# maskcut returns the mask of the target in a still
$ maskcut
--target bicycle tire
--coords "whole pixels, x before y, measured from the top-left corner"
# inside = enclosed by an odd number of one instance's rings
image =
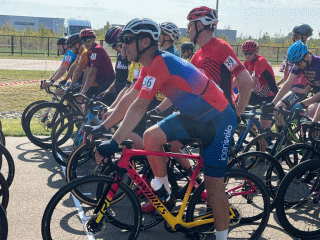
[[[76,200],[73,200],[73,192],[80,188],[87,188],[87,194],[94,196],[98,185],[103,185],[108,186],[113,183],[113,179],[103,176],[95,176],[95,175],[78,179],[69,183],[61,188],[51,199],[46,208],[43,216],[41,226],[42,236],[44,240],[59,239],[68,236],[67,238],[71,240],[73,234],[79,239],[89,239],[84,229],[84,226],[76,212],[81,212],[78,209],[82,209],[84,215],[89,219],[96,218],[92,213],[95,208],[84,202],[77,203],[78,208],[76,209],[75,204]],[[119,191],[125,192],[126,198],[119,202],[121,204],[113,204],[108,206],[104,215],[103,221],[103,225],[99,231],[94,235],[98,237],[103,236],[103,239],[137,239],[140,230],[141,218],[141,208],[135,195],[130,188],[123,184],[119,184]],[[78,226],[70,226],[67,224],[73,224]],[[99,200],[97,197],[96,199],[97,203]],[[126,219],[127,223],[123,223]]]
[[[247,146],[245,147],[244,152],[256,151],[254,146],[256,145],[257,141],[261,142],[264,139],[268,139],[272,141],[272,142],[276,142],[277,140],[283,136],[282,134],[273,132],[268,132],[259,135],[250,142],[249,142]],[[272,145],[267,147],[267,152],[270,153],[273,151],[274,151],[274,145]],[[292,144],[292,143],[289,139],[285,139],[285,145],[287,146]],[[283,146],[279,146],[279,149],[276,150],[276,153],[280,151]],[[277,147],[278,149],[278,146]]]
[[[32,108],[28,114],[25,124],[25,131],[26,135],[31,142],[40,147],[46,149],[50,149],[52,146],[51,131],[54,124],[56,120],[63,115],[67,114],[69,112],[66,107],[58,103],[54,103],[44,102],[46,103],[41,103]],[[57,118],[55,119],[49,119],[56,113],[57,111]],[[49,110],[47,109],[51,110],[47,113],[45,112]]]
[[[8,235],[8,222],[5,209],[0,205],[0,227],[1,225],[0,232],[0,240],[6,240]]]
[[[10,187],[13,181],[15,173],[15,165],[12,156],[5,146],[4,147],[1,143],[0,146],[0,169],[2,174],[6,180],[8,187]]]
[[[267,225],[270,213],[269,197],[266,189],[263,183],[256,177],[254,175],[242,170],[229,170],[226,172],[225,183],[230,205],[234,211],[235,211],[240,215],[238,221],[240,222],[230,222],[228,239],[248,239],[253,240],[259,238]],[[203,183],[201,183],[192,196],[187,209],[186,218],[186,222],[192,222],[197,217],[201,217],[201,214],[208,214],[208,210],[206,202],[203,198],[205,188]],[[250,181],[257,190],[255,193],[247,195],[240,195],[236,196],[231,194],[228,191],[228,184],[237,186],[240,184],[244,184],[245,190],[249,190],[252,185],[248,182]],[[203,225],[192,228],[199,233],[206,233],[213,232],[214,228],[214,223]],[[253,211],[260,211],[260,207],[262,210],[262,218],[257,222],[256,216],[251,215]],[[250,197],[252,201],[255,200],[253,205],[247,201]],[[250,230],[251,225],[254,229]],[[241,229],[243,225],[244,229]]]
[[[39,100],[34,102],[33,102],[28,105],[24,110],[21,116],[21,124],[23,129],[25,129],[25,124],[27,117],[28,114],[33,107],[41,103],[48,102],[50,101],[43,100]]]
[[[9,202],[9,188],[6,180],[2,173],[0,171],[0,203],[4,209],[5,210],[6,210]]]
[[[73,113],[69,113],[63,116],[56,121],[52,129],[51,133],[51,137],[54,141],[55,137],[55,136],[60,128],[68,123],[73,120],[77,119],[81,118],[80,119],[84,118],[84,117],[83,113],[79,112],[71,112]],[[60,140],[59,143],[60,144],[66,143],[64,142],[67,141],[71,134],[69,131],[65,134],[66,136],[66,137]],[[70,131],[72,132],[71,129]]]
[[[6,144],[5,136],[2,130],[1,128],[0,131],[0,145],[1,143],[4,147]]]
[[[74,119],[59,128],[59,130],[54,134],[52,134],[52,153],[54,158],[60,165],[65,166],[67,165],[67,162],[72,153],[77,147],[81,145],[83,140],[82,136],[83,136],[81,132],[79,132],[81,127],[85,122],[87,120],[83,119]]]
[[[281,226],[292,236],[303,239],[319,239],[320,235],[320,223],[319,218],[314,215],[318,215],[319,203],[313,202],[314,196],[309,196],[310,191],[310,187],[312,187],[313,173],[318,179],[320,172],[320,161],[316,160],[308,160],[296,166],[286,175],[281,184],[278,192],[277,199],[276,213]],[[319,194],[319,190],[317,190],[317,194]]]
[[[270,197],[270,201],[271,205],[270,204],[271,211],[275,207],[276,201],[275,201],[278,189],[283,178],[285,174],[281,165],[277,160],[277,159],[269,154],[262,152],[247,152],[239,155],[228,163],[227,168],[239,168],[247,171],[259,178],[264,184],[267,190]]]

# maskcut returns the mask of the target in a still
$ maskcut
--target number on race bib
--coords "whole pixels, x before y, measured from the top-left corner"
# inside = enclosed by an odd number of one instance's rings
[[[151,91],[154,85],[156,79],[154,77],[146,76],[143,81],[142,90],[149,91]]]
[[[224,63],[224,64],[229,70],[230,71],[232,72],[238,65],[237,61],[231,56],[229,56],[225,62]]]

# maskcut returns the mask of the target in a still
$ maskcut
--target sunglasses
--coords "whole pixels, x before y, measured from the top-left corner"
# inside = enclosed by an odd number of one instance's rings
[[[126,45],[133,43],[134,40],[136,40],[136,37],[134,36],[125,36],[123,40],[124,44],[128,44]]]
[[[244,56],[251,55],[256,51],[251,51],[253,52],[247,52],[243,54],[246,55]]]
[[[294,65],[299,66],[303,63],[301,62],[306,62],[307,63],[306,59],[305,61],[305,55],[301,60],[295,63],[294,64]]]
[[[91,43],[92,41],[92,39],[90,38],[86,39],[81,39],[81,40],[83,44],[86,43]]]

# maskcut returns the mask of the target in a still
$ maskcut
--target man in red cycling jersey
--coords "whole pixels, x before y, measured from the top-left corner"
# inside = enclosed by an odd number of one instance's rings
[[[235,104],[232,99],[233,91],[232,76],[236,77],[239,84],[239,100],[237,106],[235,106],[237,116],[240,116],[242,112],[245,108],[250,97],[252,79],[230,45],[222,39],[219,39],[214,36],[214,32],[218,24],[217,11],[213,9],[204,6],[202,7],[194,8],[189,14],[187,18],[189,21],[187,33],[189,34],[190,41],[200,46],[200,48],[194,55],[191,60],[191,63],[195,66],[200,69],[222,89],[226,97],[231,105],[234,106]]]
[[[93,30],[89,29],[83,29],[80,33],[80,37],[85,47],[88,51],[88,66],[87,66],[84,78],[84,83],[83,81],[81,92],[91,97],[96,96],[107,89],[113,82],[115,78],[113,66],[110,58],[105,49],[100,45],[95,42],[96,36]]]

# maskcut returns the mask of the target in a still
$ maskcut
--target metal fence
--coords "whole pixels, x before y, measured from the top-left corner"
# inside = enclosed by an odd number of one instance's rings
[[[59,55],[56,44],[58,38],[52,37],[19,36],[0,35],[0,53],[19,54],[21,55],[26,54],[38,54],[55,55]],[[284,56],[286,56],[288,47],[280,47],[260,46],[259,50],[259,54],[263,56],[271,63],[277,63],[282,62]],[[103,41],[105,40],[97,40],[107,51],[110,57],[116,57],[116,52]],[[244,56],[241,51],[241,45],[231,45],[235,51],[240,60],[244,62]],[[309,50],[315,55],[320,54],[319,48],[310,48]],[[179,51],[180,49],[180,44],[175,45]]]

